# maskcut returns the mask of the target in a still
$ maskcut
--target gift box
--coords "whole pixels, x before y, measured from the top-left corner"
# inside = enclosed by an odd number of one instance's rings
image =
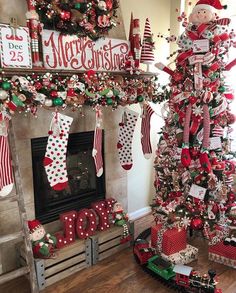
[[[186,237],[187,238],[186,230],[184,229],[178,230],[180,229],[175,228],[164,230],[163,236],[162,233],[162,224],[158,224],[158,225],[152,227],[151,230],[151,245],[155,248],[157,247],[157,243],[161,240],[160,238],[162,238],[162,244],[161,252],[165,254],[166,255],[170,255],[180,251],[186,249],[187,243]]]
[[[223,242],[220,242],[215,245],[211,246],[210,245],[208,250],[209,254],[209,259],[216,262],[235,268],[236,268],[236,247],[234,247],[230,245],[224,245]]]
[[[176,253],[170,255],[166,255],[163,253],[161,253],[161,255],[164,259],[169,261],[174,264],[187,264],[193,261],[198,259],[198,249],[188,244],[186,248],[186,249],[180,251]]]

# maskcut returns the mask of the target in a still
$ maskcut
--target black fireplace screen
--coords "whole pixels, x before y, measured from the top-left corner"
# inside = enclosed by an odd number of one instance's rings
[[[47,179],[46,173],[43,165],[43,161],[46,149],[47,141],[48,137],[37,138],[31,140],[32,157],[34,190],[35,208],[36,218],[45,224],[59,218],[60,213],[71,210],[79,210],[82,208],[88,208],[92,202],[106,198],[105,197],[105,173],[100,177],[96,176],[95,164],[92,155],[93,141],[94,131],[86,132],[71,134],[69,136],[67,152],[67,161],[66,159],[68,178],[68,187],[64,190],[60,191],[56,191],[51,188]],[[103,154],[104,159],[104,150],[102,150]],[[103,142],[104,140],[104,132],[103,134]],[[103,168],[105,170],[104,165]]]

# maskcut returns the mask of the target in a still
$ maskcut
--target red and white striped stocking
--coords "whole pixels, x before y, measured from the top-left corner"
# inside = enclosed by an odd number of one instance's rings
[[[13,187],[13,179],[12,168],[8,138],[8,134],[9,122],[10,118],[9,116],[4,114],[5,113],[0,113],[0,196],[2,197],[6,196],[12,191]]]
[[[149,104],[144,104],[143,115],[141,125],[141,139],[142,149],[144,156],[146,159],[150,159],[151,158],[152,150],[150,139],[150,121],[151,117],[154,112],[152,108],[151,108]]]
[[[119,132],[119,137],[117,145],[118,150],[119,154],[119,160],[121,165],[125,170],[129,170],[131,169],[133,164],[132,155],[132,143],[134,131],[137,121],[138,117],[138,113],[133,111],[129,109],[125,109],[124,114],[123,112],[122,122],[118,124],[120,125]]]
[[[73,118],[56,112],[57,113],[53,113],[53,116],[50,127],[49,134],[44,162],[44,165],[47,176],[49,182],[51,187],[55,190],[62,190],[66,188],[68,184],[68,180],[66,164],[66,157],[69,131]]]
[[[96,122],[94,134],[94,139],[92,155],[94,159],[96,169],[96,173],[97,177],[100,177],[103,173],[103,167],[102,148],[102,127],[101,129],[102,115],[101,110],[100,108],[96,108]]]

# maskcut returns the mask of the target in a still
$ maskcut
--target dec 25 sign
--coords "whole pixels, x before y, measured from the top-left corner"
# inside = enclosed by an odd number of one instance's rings
[[[22,27],[14,28],[4,24],[0,24],[0,51],[1,63],[2,67],[11,68],[32,68],[31,50],[30,43],[29,31],[27,27]]]
[[[72,70],[84,70],[107,71],[121,71],[124,62],[129,51],[129,41],[108,38],[100,39],[95,42],[87,38],[80,38],[75,35],[72,36],[60,34],[59,32],[47,30],[43,30],[42,34],[43,52],[44,67],[49,69]]]

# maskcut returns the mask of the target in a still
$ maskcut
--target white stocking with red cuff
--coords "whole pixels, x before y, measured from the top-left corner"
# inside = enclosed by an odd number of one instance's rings
[[[0,112],[0,196],[2,197],[6,196],[12,191],[13,187],[13,181],[12,166],[11,162],[9,145],[8,140],[8,133],[9,123],[10,117],[6,114],[2,112],[1,114]]]
[[[69,131],[73,118],[56,112],[57,113],[53,113],[53,116],[50,127],[49,134],[44,162],[44,165],[47,176],[49,182],[51,187],[55,190],[62,190],[66,188],[68,184],[68,180],[66,164],[66,158],[68,139]]]
[[[119,139],[117,145],[118,150],[119,154],[119,160],[121,165],[125,170],[129,170],[131,169],[133,164],[132,155],[132,143],[134,131],[137,121],[138,117],[138,113],[133,111],[129,109],[125,109],[124,114],[123,112],[122,122],[118,124],[120,125],[119,132]]]
[[[102,130],[101,126],[102,120],[102,115],[100,107],[95,109],[96,113],[96,122],[94,134],[94,139],[92,155],[94,159],[96,169],[96,173],[97,177],[100,177],[103,173],[103,167],[102,148]]]
[[[144,107],[143,111],[143,115],[141,125],[141,139],[142,149],[144,156],[146,159],[150,159],[151,158],[152,150],[150,139],[150,121],[151,117],[154,112],[152,108],[151,108],[149,104],[145,104]]]

